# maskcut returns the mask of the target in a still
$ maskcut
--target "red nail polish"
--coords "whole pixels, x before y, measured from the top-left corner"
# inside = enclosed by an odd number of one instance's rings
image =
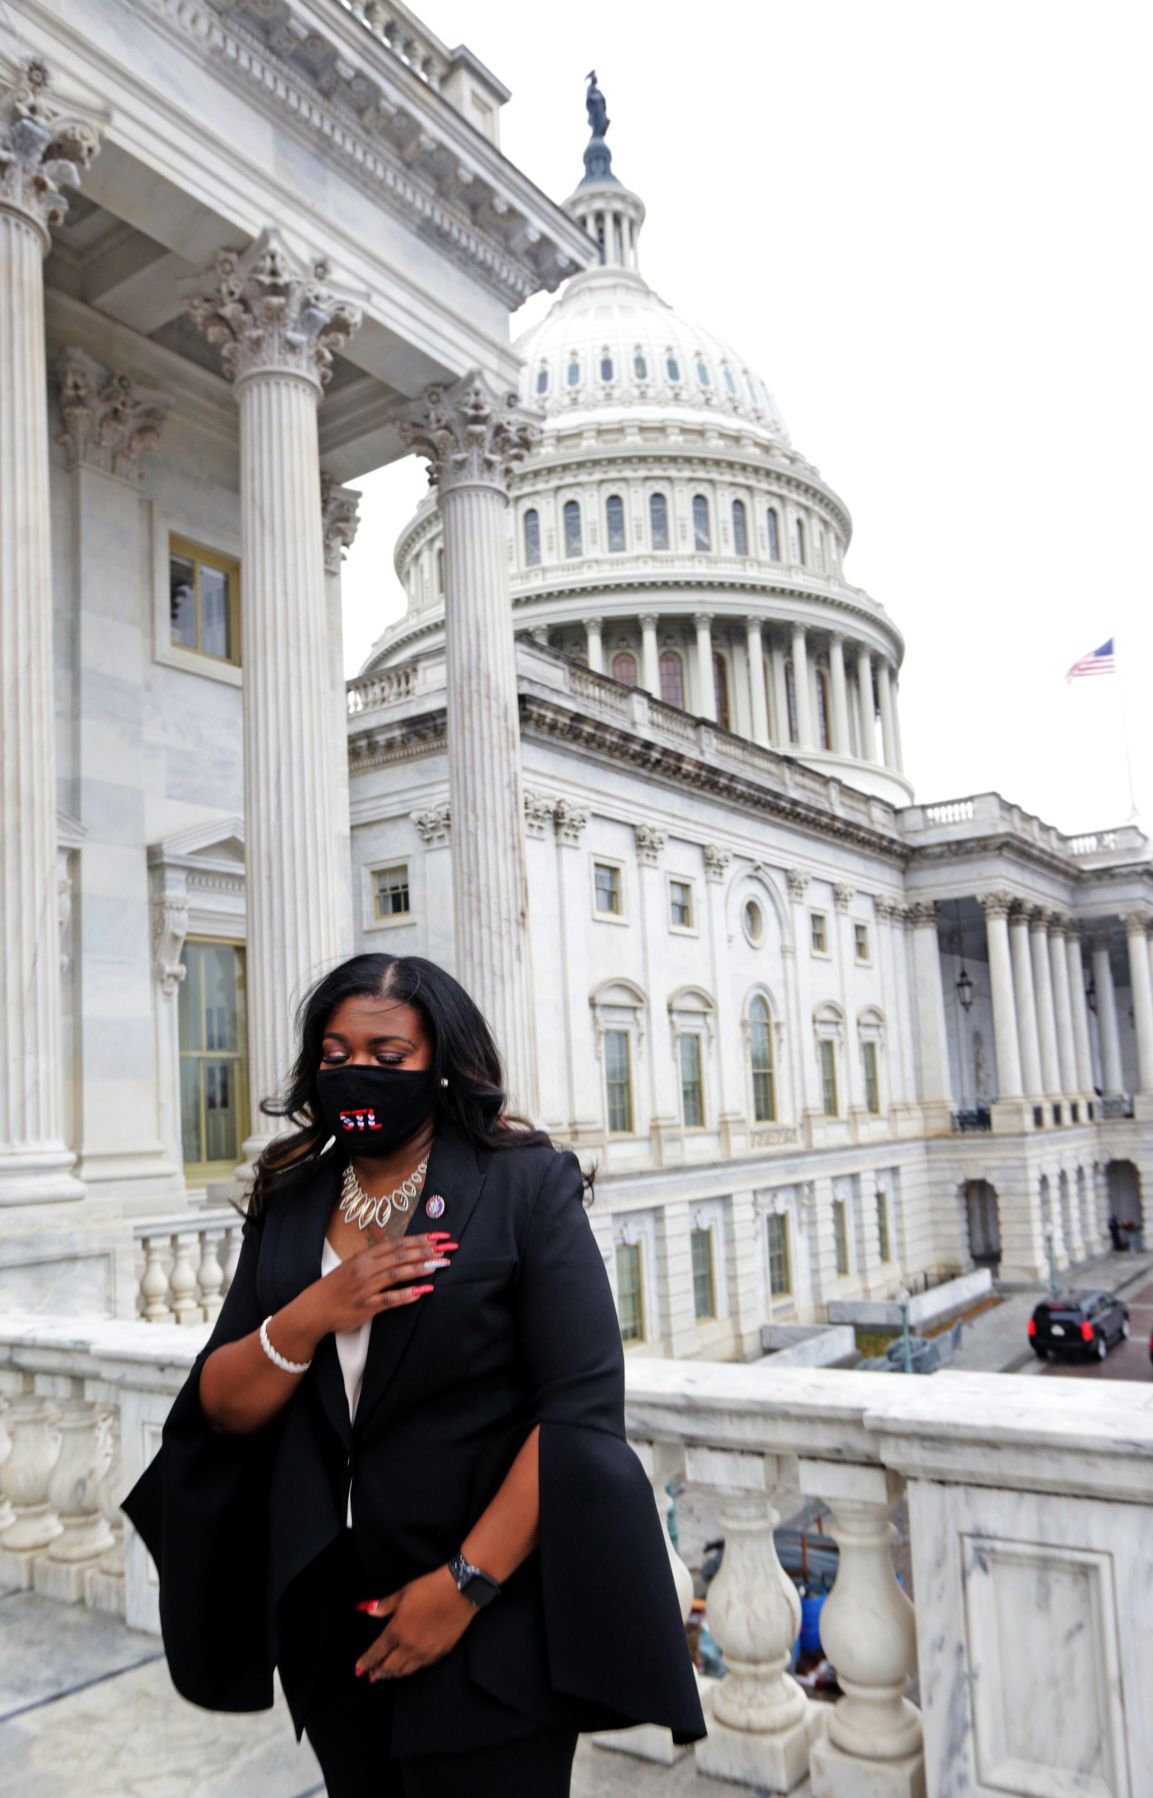
[[[422,1286],[410,1288],[410,1292],[413,1297],[431,1293],[434,1289],[432,1284],[427,1284]]]
[[[371,1613],[377,1601],[372,1600],[361,1601],[356,1604],[357,1611]]]

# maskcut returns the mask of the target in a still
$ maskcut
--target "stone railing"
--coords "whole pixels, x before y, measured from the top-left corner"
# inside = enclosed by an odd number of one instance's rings
[[[1135,859],[1147,853],[1147,838],[1134,826],[1071,837],[995,793],[986,793],[953,800],[903,808],[900,813],[901,832],[914,844],[943,833],[952,840],[1008,834],[1065,859],[1083,864],[1097,860],[1103,863]]]
[[[451,59],[445,48],[407,7],[392,0],[338,0],[341,7],[357,18],[402,62],[430,86],[438,91],[442,89],[449,71]]]
[[[699,1769],[764,1792],[789,1792],[810,1776],[815,1798],[947,1798],[990,1791],[1016,1798],[1140,1798],[1153,1758],[1153,1637],[1147,1629],[1148,1548],[1153,1518],[1153,1394],[1139,1386],[944,1372],[922,1380],[847,1371],[628,1359],[628,1432],[659,1496],[671,1477],[686,1482],[725,1535],[724,1560],[708,1592],[707,1619],[729,1671],[705,1689],[710,1735],[695,1751]],[[0,1575],[7,1585],[122,1615],[136,1628],[157,1630],[156,1591],[151,1561],[116,1507],[156,1450],[165,1414],[206,1334],[202,1329],[22,1317],[0,1327]],[[827,1507],[840,1554],[836,1579],[821,1616],[822,1642],[843,1694],[833,1706],[812,1701],[788,1671],[801,1607],[776,1553],[776,1499],[798,1493]],[[901,1499],[908,1509],[912,1601],[894,1574],[890,1513]],[[674,1755],[660,1731],[640,1730],[614,1739],[616,1747],[668,1762]],[[685,1568],[673,1557],[683,1604],[690,1594]],[[909,1696],[914,1672],[922,1708]]]
[[[980,1107],[958,1110],[951,1113],[951,1128],[954,1133],[989,1132],[992,1128],[991,1110],[987,1107]]]
[[[230,1209],[195,1214],[179,1213],[167,1218],[142,1220],[134,1224],[138,1280],[137,1313],[146,1323],[190,1325],[213,1321],[219,1312],[240,1255],[242,1219],[237,1211]]]
[[[405,663],[347,682],[347,704],[349,716],[354,717],[398,701],[411,698],[417,689],[417,668],[415,663]]]
[[[1121,1094],[1103,1097],[1097,1101],[1097,1116],[1102,1121],[1107,1121],[1132,1118],[1134,1114],[1133,1099],[1127,1095]]]

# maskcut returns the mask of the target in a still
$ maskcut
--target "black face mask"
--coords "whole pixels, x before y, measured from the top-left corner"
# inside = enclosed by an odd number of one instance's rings
[[[433,1069],[408,1070],[381,1066],[347,1066],[319,1070],[318,1087],[323,1116],[339,1147],[360,1158],[385,1157],[415,1134],[433,1108],[439,1087]]]

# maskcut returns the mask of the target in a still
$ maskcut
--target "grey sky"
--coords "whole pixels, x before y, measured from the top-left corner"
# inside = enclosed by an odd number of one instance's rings
[[[422,0],[421,14],[448,44],[465,41],[514,92],[501,123],[505,152],[558,201],[577,184],[586,135],[582,76],[595,65],[608,103],[615,170],[649,207],[640,253],[644,275],[681,314],[709,325],[743,352],[774,392],[795,442],[847,501],[856,527],[845,573],[883,603],[907,636],[901,707],[907,763],[922,801],[993,788],[1069,831],[1123,822],[1130,811],[1119,720],[1123,683],[1138,804],[1153,815],[1153,641],[1145,540],[1153,370],[1148,320],[1149,10],[1108,0],[1094,8],[1021,0],[953,6],[892,1],[651,6],[628,0],[552,9],[534,0]],[[412,460],[363,481],[365,521],[345,568],[347,669],[352,673],[402,599],[392,568],[392,543],[426,484]],[[1121,676],[1065,684],[1067,666],[1113,634]],[[517,332],[549,302],[538,298],[513,323]]]

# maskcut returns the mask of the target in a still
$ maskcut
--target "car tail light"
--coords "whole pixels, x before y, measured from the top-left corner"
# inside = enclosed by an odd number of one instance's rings
[[[1094,1334],[1092,1324],[1087,1320],[1083,1320],[1080,1327],[1080,1333],[1083,1340],[1087,1343],[1092,1342]]]
[[[1035,1337],[1037,1330],[1036,1318],[1030,1317],[1027,1326],[1027,1332],[1030,1338]]]

